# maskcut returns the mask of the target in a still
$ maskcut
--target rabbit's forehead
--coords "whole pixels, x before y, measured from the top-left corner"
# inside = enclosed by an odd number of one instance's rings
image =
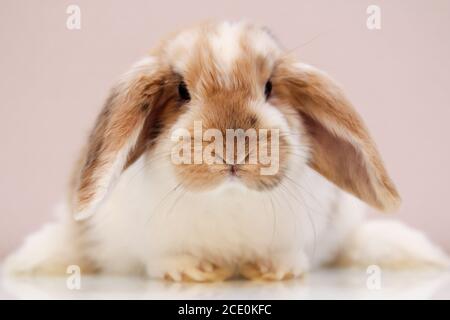
[[[244,23],[237,23],[226,22],[218,24],[205,26],[185,31],[177,35],[166,48],[166,55],[174,71],[184,76],[188,76],[193,70],[200,69],[205,72],[214,74],[217,77],[229,78],[235,76],[237,69],[243,65],[251,66],[263,64],[265,69],[271,69],[279,56],[281,51],[276,41],[265,29]],[[199,76],[198,71],[195,76]]]

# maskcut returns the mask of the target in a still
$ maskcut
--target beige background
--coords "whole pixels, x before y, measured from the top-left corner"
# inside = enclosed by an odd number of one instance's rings
[[[288,49],[294,49],[299,58],[327,71],[340,82],[364,118],[378,144],[387,166],[403,197],[404,203],[397,217],[425,231],[435,240],[450,250],[450,196],[449,192],[450,170],[450,44],[450,1],[374,1],[306,1],[262,0],[242,1],[159,0],[155,1],[47,1],[0,0],[0,137],[1,148],[0,165],[0,257],[17,245],[23,237],[51,217],[52,207],[62,198],[71,166],[113,80],[135,60],[145,54],[155,41],[170,31],[206,19],[247,19],[268,25]],[[369,4],[378,4],[382,11],[382,30],[372,32],[366,28],[366,9]],[[80,31],[66,30],[66,7],[70,4],[79,4],[82,14],[82,27]]]

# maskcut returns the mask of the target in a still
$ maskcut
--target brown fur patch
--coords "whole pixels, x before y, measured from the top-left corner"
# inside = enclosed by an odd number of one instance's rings
[[[96,124],[89,138],[89,143],[83,158],[83,163],[76,181],[77,188],[75,203],[75,212],[79,212],[85,209],[96,195],[98,182],[109,168],[114,162],[119,152],[129,141],[135,130],[143,127],[148,114],[155,112],[152,107],[157,104],[161,96],[161,92],[160,88],[164,87],[165,81],[164,75],[167,74],[160,71],[151,76],[140,76],[127,84],[121,84],[114,88],[108,98],[102,111],[97,119]],[[127,164],[125,163],[123,167],[118,170],[122,170]]]

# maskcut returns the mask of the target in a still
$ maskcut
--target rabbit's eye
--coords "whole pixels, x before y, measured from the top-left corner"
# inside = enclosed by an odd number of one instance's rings
[[[265,85],[265,93],[264,91],[266,99],[268,99],[270,97],[272,90],[272,82],[269,80],[268,80]]]
[[[188,90],[186,85],[184,81],[181,81],[178,86],[178,93],[181,100],[185,101],[189,101],[191,98]]]

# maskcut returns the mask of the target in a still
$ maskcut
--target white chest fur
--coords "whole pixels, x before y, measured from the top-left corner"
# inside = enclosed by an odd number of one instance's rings
[[[257,192],[242,188],[238,182],[231,182],[211,192],[195,193],[187,192],[167,177],[173,176],[166,173],[170,166],[160,163],[149,166],[142,157],[124,173],[115,189],[103,207],[90,221],[88,237],[95,245],[90,247],[90,254],[103,270],[115,272],[129,272],[143,267],[147,264],[167,256],[187,253],[213,260],[219,260],[233,263],[248,259],[265,257],[282,252],[296,252],[309,258],[309,264],[314,264],[328,257],[340,240],[359,219],[355,219],[355,215],[361,215],[355,199],[339,190],[313,171],[308,169],[297,177],[292,177],[271,192]]]

